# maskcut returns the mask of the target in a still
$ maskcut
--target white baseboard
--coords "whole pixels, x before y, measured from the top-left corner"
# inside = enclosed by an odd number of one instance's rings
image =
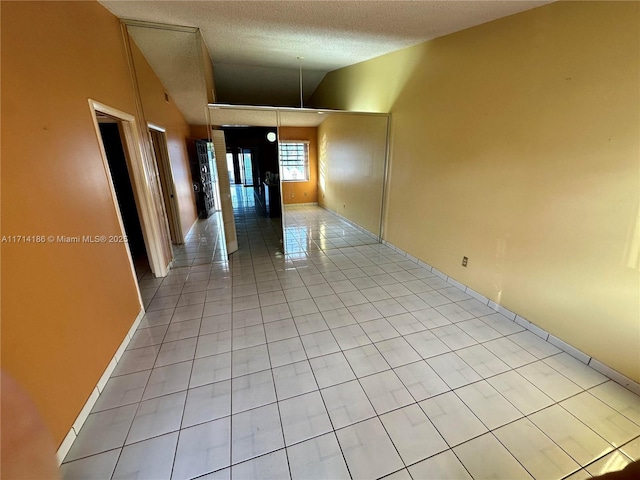
[[[65,437],[57,451],[56,456],[58,465],[60,465],[68,453],[79,432],[99,397],[116,366],[138,327],[145,313],[143,308],[138,314],[131,327],[114,355],[92,391],[77,417],[68,433]]]
[[[430,271],[443,280],[485,304],[497,312],[525,328],[544,340],[552,344],[566,353],[586,364],[590,366],[602,374],[640,396],[640,383],[636,382],[562,340],[549,333],[528,320],[482,295],[474,290],[424,262],[408,254],[386,240],[382,240],[381,243],[414,262]]]
[[[291,207],[302,207],[313,206],[317,206],[319,205],[318,202],[311,202],[307,203],[285,203],[284,205],[285,209]]]

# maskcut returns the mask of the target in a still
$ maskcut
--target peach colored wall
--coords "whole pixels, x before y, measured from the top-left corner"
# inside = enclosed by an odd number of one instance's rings
[[[309,180],[305,182],[282,182],[283,196],[283,204],[314,203],[318,201],[318,190],[317,179],[318,171],[317,148],[317,127],[280,127],[279,132],[279,141],[292,140],[304,140],[309,141]]]
[[[2,2],[1,30],[2,56],[1,100],[2,104],[2,235],[67,235],[116,235],[121,233],[88,103],[90,98],[130,114],[137,114],[119,20],[96,2]],[[123,244],[2,243],[2,323],[1,327],[2,367],[17,379],[32,396],[58,443],[63,439],[139,312],[140,305],[126,250]]]
[[[640,135],[640,2],[555,2],[548,5],[479,26],[327,74],[311,101],[315,107],[391,111],[390,179],[386,207],[385,239],[636,381],[640,381],[640,266],[639,169]],[[461,267],[462,256],[469,256],[468,267]]]
[[[167,146],[169,154],[183,234],[186,236],[197,218],[197,212],[185,139],[190,136],[190,128],[170,97],[167,103],[164,96],[165,88],[131,38],[132,54],[145,118],[147,122],[165,128],[166,132]]]
[[[343,114],[331,114],[318,128],[319,142],[319,204],[325,208],[335,212],[367,230],[372,234],[379,235],[382,213],[383,187],[385,168],[388,116],[368,114]]]

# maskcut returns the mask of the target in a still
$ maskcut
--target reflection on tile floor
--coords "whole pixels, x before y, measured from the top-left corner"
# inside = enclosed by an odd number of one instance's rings
[[[177,249],[177,264],[165,279],[144,278],[140,281],[147,308],[145,317],[61,467],[63,478],[229,479],[448,478],[586,478],[640,459],[640,398],[527,331],[384,246],[368,242],[361,233],[319,208],[297,208],[287,226],[292,255],[280,255],[277,230],[272,221],[257,216],[251,208],[236,211],[240,250],[227,261],[217,216],[199,222],[185,244]]]

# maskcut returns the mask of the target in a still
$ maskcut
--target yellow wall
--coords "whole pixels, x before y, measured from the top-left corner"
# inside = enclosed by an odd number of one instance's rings
[[[283,204],[314,203],[318,202],[318,195],[317,174],[318,170],[317,151],[317,127],[279,127],[279,140],[282,141],[290,140],[309,141],[309,180],[305,182],[282,182]]]
[[[195,197],[192,185],[188,154],[185,141],[190,135],[190,127],[186,123],[182,115],[171,99],[167,103],[164,96],[165,88],[131,38],[131,47],[142,104],[146,121],[166,129],[167,150],[168,149],[183,234],[187,234],[197,218],[197,211],[195,203]]]
[[[1,2],[2,86],[2,235],[115,235],[121,233],[88,103],[90,98],[135,116],[134,93],[128,71],[124,45],[118,19],[96,2]],[[2,367],[21,383],[34,399],[58,443],[63,439],[139,312],[140,305],[126,250],[123,244],[20,244],[2,243]],[[176,130],[183,130],[176,119]]]
[[[640,381],[640,292],[637,236],[639,219],[640,45],[640,5],[636,2],[557,2],[328,74],[311,101],[315,107],[392,111],[390,185],[384,238],[636,381]],[[469,267],[461,267],[462,256],[469,256]]]
[[[379,235],[382,206],[382,198],[386,150],[387,116],[352,114],[333,114],[318,127],[319,168],[319,179],[318,200],[320,205],[339,214],[374,234]]]

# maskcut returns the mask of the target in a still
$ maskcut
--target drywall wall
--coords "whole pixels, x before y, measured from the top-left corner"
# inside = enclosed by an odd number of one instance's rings
[[[319,178],[318,201],[321,206],[335,212],[378,236],[380,229],[386,152],[387,130],[387,117],[383,115],[351,114],[333,114],[318,127],[318,172]]]
[[[65,436],[141,309],[134,279],[125,246],[121,243],[62,243],[57,236],[121,235],[120,228],[88,101],[92,99],[132,115],[137,112],[119,20],[96,2],[2,2],[1,33],[3,70],[1,79],[2,123],[2,236],[45,236],[45,243],[2,243],[2,367],[27,389],[41,412],[57,443]]]
[[[636,381],[640,381],[640,330],[638,240],[639,217],[640,45],[640,5],[636,2],[557,2],[328,74],[311,100],[315,107],[392,111],[390,188],[388,194],[385,239]],[[468,268],[461,267],[462,256],[469,256]]]
[[[165,89],[133,40],[131,39],[131,49],[144,115],[147,122],[165,129],[167,144],[175,188],[175,191],[183,234],[186,235],[197,218],[197,211],[195,205],[195,197],[192,185],[188,154],[185,141],[190,135],[190,128],[170,96],[168,101],[165,100]]]
[[[317,148],[317,140],[318,132],[316,127],[280,127],[278,131],[279,137],[279,141],[309,141],[309,181],[293,182],[292,181],[282,182],[282,196],[284,204],[314,203],[318,202],[318,171]]]

